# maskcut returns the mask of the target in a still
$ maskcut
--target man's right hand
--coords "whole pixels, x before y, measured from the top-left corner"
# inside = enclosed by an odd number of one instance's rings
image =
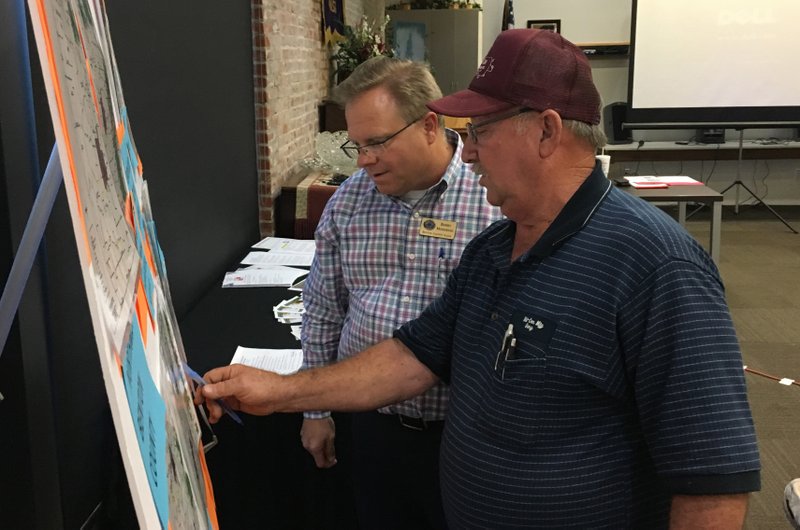
[[[317,419],[305,418],[301,428],[301,438],[303,446],[313,457],[318,468],[329,468],[337,463],[335,452],[335,425],[334,420],[330,417]]]

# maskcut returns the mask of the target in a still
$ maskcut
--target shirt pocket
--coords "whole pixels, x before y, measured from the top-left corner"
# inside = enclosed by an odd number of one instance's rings
[[[431,257],[426,260],[425,269],[421,272],[420,279],[422,291],[424,293],[425,299],[429,302],[438,297],[443,291],[447,283],[448,278],[454,266],[459,260],[443,257]]]
[[[501,359],[492,374],[489,389],[480,405],[481,416],[480,423],[490,436],[502,443],[516,448],[533,445],[537,440],[543,400],[543,390],[547,372],[547,348],[534,343],[518,343],[514,357],[509,359]]]

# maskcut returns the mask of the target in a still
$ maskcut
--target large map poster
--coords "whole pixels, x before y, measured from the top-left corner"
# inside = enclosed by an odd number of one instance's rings
[[[132,136],[102,0],[28,0],[48,97],[82,271],[109,402],[140,526],[144,528],[217,528],[212,489],[205,464],[200,430],[184,368],[186,359],[170,297],[165,266],[151,212],[147,185]]]

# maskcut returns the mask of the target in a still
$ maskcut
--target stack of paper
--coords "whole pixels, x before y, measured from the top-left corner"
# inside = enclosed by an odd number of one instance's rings
[[[656,188],[666,188],[672,186],[697,185],[702,185],[703,183],[687,176],[625,176],[632,186],[639,189]]]
[[[302,276],[308,274],[307,270],[277,265],[257,265],[226,273],[222,286],[223,288],[234,287],[267,287],[271,286],[288,287],[292,286],[297,279]]]
[[[298,252],[309,252],[313,253],[315,249],[315,244],[314,240],[301,240],[285,238],[267,237],[255,244],[252,248],[268,250],[280,250]]]
[[[254,265],[262,265],[266,264],[281,265],[310,266],[314,256],[315,248],[315,244],[313,240],[302,240],[268,237],[253,246],[253,248],[260,249],[269,250],[269,252],[250,252],[242,261],[243,264]]]
[[[281,302],[273,308],[275,318],[281,323],[288,324],[299,324],[302,320],[302,316],[304,313],[304,307],[302,301],[302,295],[299,295]]]

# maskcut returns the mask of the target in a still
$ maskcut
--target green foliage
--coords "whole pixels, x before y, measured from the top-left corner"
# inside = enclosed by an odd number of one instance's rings
[[[389,19],[387,15],[381,24],[370,23],[365,16],[360,19],[354,26],[344,25],[344,37],[339,41],[336,51],[332,55],[335,65],[334,74],[340,79],[347,76],[361,63],[372,57],[383,55],[390,57],[394,56],[393,50],[385,42],[385,32]]]
[[[418,0],[414,1],[406,1],[387,6],[387,10],[392,10],[408,8],[413,9],[446,9],[458,7],[468,9],[475,9],[482,10],[481,6],[473,0]]]

